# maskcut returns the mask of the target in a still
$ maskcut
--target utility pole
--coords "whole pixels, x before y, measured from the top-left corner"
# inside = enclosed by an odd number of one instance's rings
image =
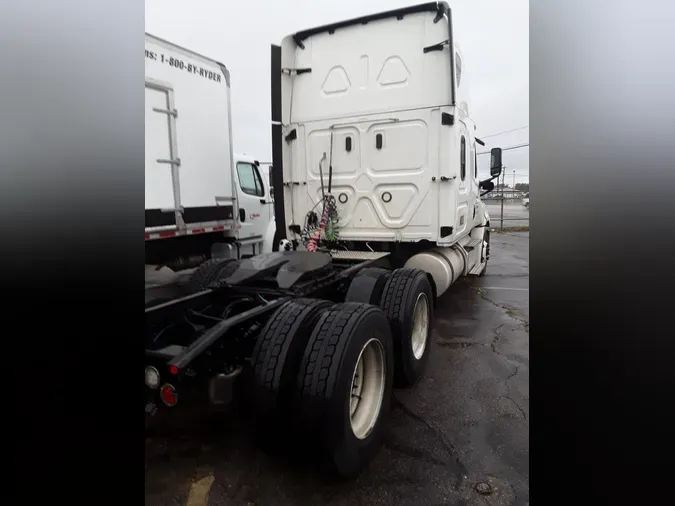
[[[503,166],[502,176],[501,195],[501,224],[500,228],[503,229],[504,215],[504,194],[505,180],[506,166]]]
[[[513,171],[513,188],[515,192],[515,168]]]

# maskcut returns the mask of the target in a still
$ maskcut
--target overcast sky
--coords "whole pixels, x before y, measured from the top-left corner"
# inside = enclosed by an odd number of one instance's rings
[[[273,0],[249,2],[226,0],[145,0],[145,27],[147,32],[224,63],[231,73],[234,139],[235,151],[250,154],[262,161],[271,161],[270,116],[270,44],[279,44],[284,36],[299,30],[354,17],[424,2],[420,0]],[[477,136],[485,138],[486,148],[479,147],[479,153],[495,146],[505,147],[529,142],[529,122],[529,6],[527,0],[448,0],[453,13],[455,35],[462,48],[466,73],[471,73],[472,101],[470,111],[477,124]],[[529,181],[529,147],[504,152],[508,185],[512,184],[514,170],[516,183]],[[489,156],[479,156],[479,172],[486,175]],[[491,134],[519,129],[496,137]]]

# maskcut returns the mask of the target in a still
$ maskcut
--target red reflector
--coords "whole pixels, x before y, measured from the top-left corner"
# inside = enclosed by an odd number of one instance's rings
[[[202,229],[194,229],[192,232],[192,234],[197,234],[205,232],[205,229],[201,228]]]
[[[177,375],[179,371],[177,367],[175,365],[171,365],[169,368],[169,372],[173,375]]]
[[[166,405],[170,407],[176,405],[178,399],[173,386],[169,384],[165,384],[160,391],[160,395],[162,400]]]
[[[168,237],[172,237],[176,235],[176,233],[174,232],[162,232],[158,235],[162,238]]]
[[[150,234],[145,234],[145,240],[151,239],[150,238]]]
[[[216,226],[218,227],[213,227],[213,230],[216,231],[224,230],[225,227],[223,226]]]

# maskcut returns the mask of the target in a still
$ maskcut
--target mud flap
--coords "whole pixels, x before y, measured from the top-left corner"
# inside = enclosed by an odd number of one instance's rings
[[[211,406],[220,407],[224,407],[231,403],[234,397],[234,387],[236,379],[242,373],[242,368],[239,367],[229,374],[221,373],[217,374],[209,380],[208,391],[209,402]]]

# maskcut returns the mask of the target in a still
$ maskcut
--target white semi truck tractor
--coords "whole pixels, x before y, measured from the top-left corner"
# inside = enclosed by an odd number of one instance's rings
[[[165,303],[146,307],[147,412],[177,408],[193,386],[207,393],[212,406],[226,405],[242,391],[255,429],[265,443],[289,444],[292,452],[307,451],[342,477],[355,476],[378,451],[388,418],[393,388],[413,387],[422,375],[432,349],[431,336],[435,302],[460,276],[484,274],[489,259],[489,215],[479,196],[493,187],[491,180],[501,173],[501,149],[492,149],[491,178],[479,182],[476,160],[476,127],[470,116],[468,74],[453,32],[452,13],[445,2],[431,2],[296,32],[272,48],[272,172],[276,226],[275,251],[244,259],[211,260],[198,268],[191,279],[192,290]]]

